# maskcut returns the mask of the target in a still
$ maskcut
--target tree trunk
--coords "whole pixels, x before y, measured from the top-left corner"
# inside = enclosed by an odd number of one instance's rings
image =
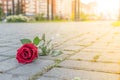
[[[78,20],[80,20],[80,0],[78,0]]]
[[[20,1],[21,4],[20,3],[21,9],[20,8],[21,11],[20,12],[22,13],[20,14],[25,14],[25,0],[21,0],[21,3]]]
[[[9,7],[8,0],[6,0],[6,4],[7,12],[6,14],[8,17],[9,13],[8,5]]]
[[[119,1],[119,6],[118,17],[119,22],[120,20],[120,0]]]
[[[74,13],[75,21],[79,21],[80,19],[80,0],[75,0],[75,11],[74,9],[75,12]]]
[[[17,8],[16,12],[18,16],[20,13],[20,0],[17,0],[17,7],[16,10]]]
[[[12,0],[12,12],[14,16],[15,12],[15,5],[14,7],[15,3],[14,0]]]
[[[54,13],[54,9],[52,8],[54,8],[53,4],[53,0],[51,0],[51,20],[55,19],[54,18],[54,14],[53,16]]]
[[[47,20],[49,20],[49,0],[47,0]]]
[[[76,22],[76,0],[74,0],[74,19]]]

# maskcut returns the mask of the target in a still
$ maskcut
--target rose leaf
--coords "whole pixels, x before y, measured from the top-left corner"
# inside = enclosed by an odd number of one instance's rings
[[[33,43],[37,46],[40,42],[41,41],[39,37],[38,36],[34,38]]]
[[[42,35],[42,40],[45,41],[45,34]]]
[[[59,50],[55,50],[50,54],[54,57],[62,54],[63,52]]]
[[[28,39],[22,39],[20,40],[22,44],[31,43],[32,43],[32,41]]]

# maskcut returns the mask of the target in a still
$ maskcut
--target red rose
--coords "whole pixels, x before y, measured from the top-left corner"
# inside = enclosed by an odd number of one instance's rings
[[[37,47],[33,44],[31,43],[27,43],[29,44],[24,44],[22,47],[17,50],[17,54],[16,59],[17,59],[19,63],[24,63],[22,64],[29,63],[30,63],[37,58],[38,58],[38,51]]]

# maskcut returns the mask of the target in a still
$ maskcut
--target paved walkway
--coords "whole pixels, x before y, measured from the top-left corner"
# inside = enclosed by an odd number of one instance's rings
[[[120,80],[120,31],[120,27],[113,27],[110,22],[90,22],[92,23],[85,22],[81,23],[77,22],[78,23],[74,23],[70,22],[72,23],[55,23],[27,24],[0,24],[0,80],[71,80],[76,77],[80,77],[81,79],[82,80]],[[46,56],[40,56],[39,59],[34,62],[30,64],[22,65],[23,64],[18,64],[15,58],[17,47],[18,49],[21,45],[19,41],[22,38],[28,38],[33,39],[34,36],[41,36],[43,32],[47,34],[47,38],[54,38],[54,43],[57,49],[63,50],[64,54],[60,55],[56,57]]]

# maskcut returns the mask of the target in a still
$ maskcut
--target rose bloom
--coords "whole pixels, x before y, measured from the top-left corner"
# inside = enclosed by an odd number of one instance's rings
[[[37,58],[38,58],[38,49],[34,44],[30,43],[26,44],[25,44],[17,50],[17,53],[16,58],[18,61],[18,62],[23,64],[30,63]]]

